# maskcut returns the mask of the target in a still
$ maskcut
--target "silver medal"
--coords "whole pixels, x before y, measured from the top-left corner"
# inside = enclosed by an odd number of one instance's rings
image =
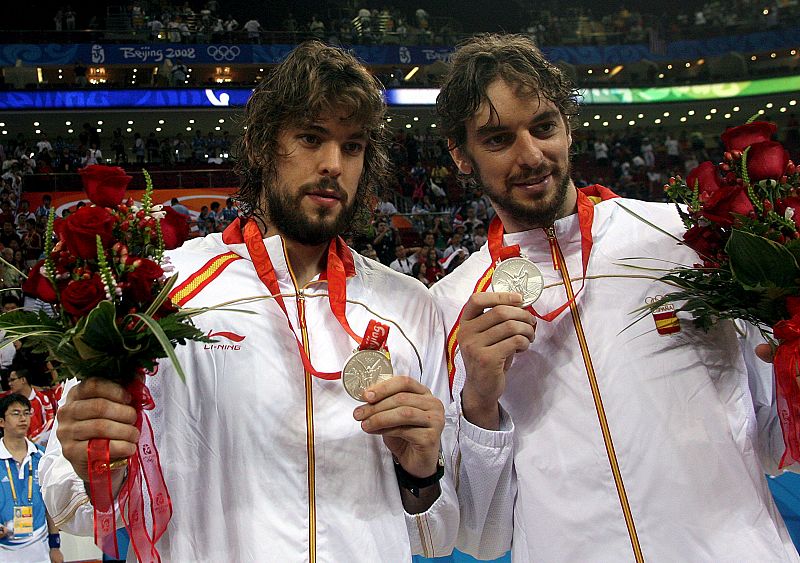
[[[366,389],[375,384],[393,377],[393,370],[390,360],[384,352],[377,350],[357,350],[348,358],[342,370],[342,380],[345,390],[350,396],[359,401],[364,401],[363,396]]]
[[[526,307],[534,303],[542,293],[544,282],[542,274],[536,265],[526,258],[520,257],[514,257],[502,261],[496,265],[491,282],[493,292],[512,292],[522,294],[522,307]]]

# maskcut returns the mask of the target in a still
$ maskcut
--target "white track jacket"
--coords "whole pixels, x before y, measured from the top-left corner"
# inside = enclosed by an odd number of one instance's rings
[[[511,546],[514,562],[617,562],[642,560],[660,562],[783,562],[800,560],[768,490],[764,472],[775,472],[784,446],[773,402],[771,367],[753,359],[756,340],[739,343],[733,322],[722,322],[706,333],[695,328],[689,317],[678,313],[680,331],[659,335],[652,314],[631,325],[648,301],[672,289],[654,278],[660,273],[629,267],[671,268],[674,262],[690,266],[698,260],[693,251],[627,213],[620,205],[679,237],[684,230],[674,206],[611,198],[594,206],[593,245],[585,283],[574,310],[567,309],[552,322],[538,321],[535,340],[525,352],[517,354],[507,374],[507,387],[502,398],[503,426],[497,433],[474,427],[459,414],[459,398],[465,375],[460,353],[454,353],[454,399],[447,416],[459,430],[461,458],[458,493],[462,506],[459,547],[483,558],[497,557]],[[545,290],[534,306],[543,315],[567,301],[562,273],[576,293],[582,284],[581,241],[577,214],[558,220],[549,238],[544,228],[504,236],[505,245],[520,244],[522,252],[542,269]],[[450,336],[462,307],[491,264],[487,245],[432,288]],[[551,249],[562,251],[567,269],[554,271]]]
[[[294,337],[280,308],[271,298],[230,307],[257,313],[214,311],[195,317],[196,325],[217,340],[217,344],[191,343],[176,350],[188,378],[184,385],[166,360],[157,374],[147,378],[157,407],[150,415],[166,481],[175,509],[166,533],[157,546],[164,562],[274,562],[409,561],[413,552],[429,556],[449,554],[458,528],[457,498],[448,476],[442,482],[442,495],[426,513],[414,516],[404,512],[391,456],[381,437],[365,434],[352,414],[358,403],[347,395],[340,380],[326,381],[305,373]],[[441,320],[426,288],[416,281],[353,252],[355,274],[347,279],[347,317],[355,333],[363,334],[371,318],[390,325],[388,344],[395,373],[419,379],[446,403],[448,395]],[[188,307],[212,306],[237,298],[269,295],[257,276],[244,244],[226,244],[218,234],[191,241],[169,254],[182,282],[191,276],[196,280],[175,296]],[[316,279],[303,288],[295,287],[280,237],[272,236],[265,240],[295,332],[308,349],[314,368],[324,372],[339,371],[356,346],[332,315],[327,298],[327,282]],[[92,535],[92,512],[82,483],[62,454],[54,431],[41,473],[46,503],[56,523],[69,533]],[[445,446],[446,466],[453,467],[448,452]]]

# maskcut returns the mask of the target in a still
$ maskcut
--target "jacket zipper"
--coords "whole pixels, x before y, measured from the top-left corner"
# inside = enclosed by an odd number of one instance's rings
[[[643,563],[644,559],[631,510],[614,447],[610,430],[604,409],[595,371],[592,362],[577,305],[575,301],[569,273],[553,227],[547,227],[545,230],[550,246],[555,269],[560,270],[568,300],[571,300],[570,310],[584,362],[607,454],[634,555],[637,563]]]
[[[315,487],[315,460],[314,427],[312,386],[312,374],[304,370],[305,400],[307,433],[306,437],[307,443],[307,459],[308,513],[309,527],[308,534],[309,556],[308,563],[316,563],[316,510]],[[309,358],[310,352],[305,313],[305,302],[303,290],[298,288],[296,279],[284,247],[284,255],[294,287],[297,298],[297,307],[303,347]]]

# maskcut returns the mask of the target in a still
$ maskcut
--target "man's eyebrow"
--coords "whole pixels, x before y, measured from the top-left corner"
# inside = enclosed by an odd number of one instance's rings
[[[476,129],[476,135],[480,137],[484,137],[499,132],[507,131],[508,127],[501,124],[492,124],[488,123]],[[560,117],[560,112],[556,110],[548,110],[536,115],[530,120],[530,124],[534,124],[543,121],[557,119]]]
[[[307,123],[300,126],[300,129],[317,133],[324,136],[330,136],[331,134],[330,130],[321,125],[317,123]],[[365,140],[369,137],[364,130],[360,130],[355,132],[348,136],[348,140]]]

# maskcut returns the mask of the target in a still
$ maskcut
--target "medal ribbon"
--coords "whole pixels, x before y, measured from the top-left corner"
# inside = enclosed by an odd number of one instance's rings
[[[350,326],[346,316],[346,273],[340,254],[350,251],[340,237],[335,237],[329,244],[325,276],[328,282],[329,306],[336,319],[350,337],[358,343],[360,349],[379,349],[385,346],[389,327],[373,320],[368,324],[364,338],[358,336]],[[335,380],[341,378],[341,371],[333,372],[322,372],[315,369],[302,343],[296,334],[278,285],[277,276],[263,240],[261,232],[254,220],[250,219],[246,224],[244,230],[244,241],[259,277],[279,305],[285,316],[290,329],[295,338],[303,365],[306,371],[319,378],[327,380]]]
[[[582,264],[583,269],[581,286],[575,293],[573,297],[554,310],[543,315],[538,313],[532,306],[526,307],[533,315],[547,322],[554,320],[575,300],[584,287],[586,274],[591,251],[593,244],[593,240],[591,231],[594,213],[594,204],[581,190],[577,190],[577,208],[581,238]],[[520,256],[520,245],[503,246],[503,224],[497,215],[490,224],[488,235],[488,246],[494,268],[497,263],[510,258]],[[553,258],[556,269],[561,268],[553,247]]]

